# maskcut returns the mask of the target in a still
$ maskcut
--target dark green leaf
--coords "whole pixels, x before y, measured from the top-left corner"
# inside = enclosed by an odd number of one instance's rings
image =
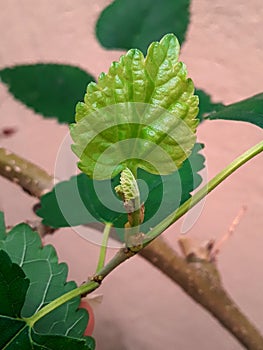
[[[205,92],[203,90],[197,89],[196,88],[195,93],[199,98],[199,112],[198,117],[200,121],[203,121],[206,116],[211,113],[219,110],[224,107],[224,105],[220,103],[214,103],[211,101],[211,97]]]
[[[181,44],[184,40],[189,21],[189,0],[164,0],[160,1],[156,0],[116,0],[111,4],[101,13],[96,26],[96,31],[97,37],[100,42],[105,48],[118,49],[123,49],[138,48],[145,54],[150,42],[160,40],[162,36],[168,33],[174,33],[178,38]]]
[[[85,92],[87,84],[95,79],[78,67],[68,65],[54,64],[41,64],[21,65],[0,70],[0,78],[8,87],[10,92],[19,100],[36,112],[41,114],[46,117],[52,117],[57,118],[60,123],[70,123],[74,121],[75,105],[82,97]]]
[[[6,251],[14,263],[18,264],[23,270],[25,274],[29,279],[30,283],[22,310],[21,315],[28,318],[45,305],[65,293],[75,288],[76,286],[75,282],[66,282],[68,270],[66,264],[58,264],[58,259],[55,250],[51,245],[43,247],[38,234],[32,231],[30,227],[24,224],[20,224],[12,229],[8,234],[5,239],[0,241],[0,248]],[[35,328],[38,332],[52,334],[60,334],[75,337],[82,337],[85,329],[87,325],[88,317],[86,310],[78,308],[80,302],[80,298],[75,298],[51,312],[37,322]]]
[[[11,240],[16,239],[15,245],[16,249],[10,255],[15,260],[21,261],[19,246],[23,241],[19,241],[19,234],[24,236],[25,244],[20,248],[23,253],[23,262],[21,262],[22,268],[16,263],[12,262],[9,256],[4,250],[0,250],[0,349],[21,350],[27,350],[31,349],[40,350],[70,350],[74,349],[87,350],[95,350],[95,341],[90,337],[82,337],[78,336],[77,332],[73,333],[74,338],[68,337],[62,335],[61,329],[57,332],[53,332],[51,327],[46,334],[39,334],[28,325],[22,318],[23,310],[28,297],[33,298],[35,297],[30,290],[30,286],[32,286],[32,281],[25,277],[33,276],[32,271],[36,269],[35,273],[39,273],[39,280],[46,276],[36,263],[37,259],[34,262],[30,260],[27,254],[27,249],[31,250],[31,245],[38,250],[40,248],[35,246],[33,236],[28,234],[29,231],[38,237],[37,233],[33,233],[29,227],[27,233],[25,229],[26,225],[20,225],[15,228],[17,234],[11,232]],[[2,241],[1,245],[8,250],[15,247],[10,242],[6,244]],[[56,257],[51,254],[49,258],[51,259],[50,266],[57,264]],[[67,311],[60,317],[66,317],[71,313]],[[54,288],[54,280],[53,285],[47,284],[47,288]],[[39,326],[41,319],[37,324],[37,328],[43,331]],[[27,269],[26,265],[31,265],[31,269]],[[40,260],[39,252],[35,251]],[[55,288],[60,288],[59,283]],[[29,300],[34,304],[34,299]],[[40,286],[39,294],[41,294],[41,286]],[[25,270],[29,272],[26,276]],[[67,336],[71,333],[67,331]],[[30,253],[31,258],[35,259]],[[17,258],[16,254],[20,255]],[[8,240],[9,234],[6,239]]]
[[[73,338],[57,335],[42,335],[35,333],[32,334],[33,342],[34,346],[33,349],[54,350],[94,350],[95,348],[95,344],[94,340],[90,340],[93,338],[87,337],[80,339]]]
[[[90,179],[84,173],[71,178],[70,180],[59,183],[53,190],[41,198],[41,207],[36,214],[43,218],[43,223],[49,226],[56,227],[74,226],[98,221],[103,222],[113,222],[114,226],[121,229],[127,221],[127,215],[123,208],[122,202],[114,195],[114,188],[119,182],[119,175],[111,180],[98,181]],[[148,232],[149,228],[154,226],[186,200],[190,197],[190,193],[201,183],[201,177],[197,174],[204,166],[204,157],[198,153],[203,145],[196,144],[192,153],[179,170],[172,174],[164,176],[150,174],[140,169],[138,173],[138,178],[142,201],[144,201],[146,210],[145,215],[145,222],[142,226],[143,232]]]
[[[173,34],[167,34],[158,42],[153,42],[149,47],[146,57],[137,49],[131,50],[111,65],[108,74],[101,74],[97,84],[91,82],[87,88],[87,92],[84,98],[84,103],[79,103],[76,108],[76,123],[71,126],[71,135],[74,142],[72,149],[80,160],[78,164],[80,169],[89,176],[97,180],[104,180],[115,176],[125,168],[135,171],[140,168],[154,174],[168,175],[181,166],[184,160],[190,155],[196,139],[195,133],[198,122],[196,117],[198,113],[198,97],[194,95],[194,89],[193,82],[187,76],[186,66],[178,60],[180,46],[177,39]]]
[[[95,343],[90,341],[86,338],[80,339],[74,338],[58,335],[44,335],[34,332],[24,321],[5,317],[0,315],[0,345],[1,349],[20,350],[71,350],[75,349],[80,350],[95,350]]]
[[[26,277],[24,272],[17,264],[13,263],[6,252],[0,249],[0,315],[14,317],[19,317],[22,308],[24,304],[26,293],[28,289],[29,285],[29,281]]]
[[[263,128],[263,93],[261,93],[246,99],[238,102],[224,107],[220,109],[220,110],[210,114],[206,119],[219,119],[228,120],[243,121],[251,123]]]
[[[4,213],[0,211],[0,239],[4,239],[5,237],[6,232],[5,228]]]
[[[11,345],[9,349],[12,350],[16,350],[14,343],[12,348],[12,341],[16,342],[18,338],[20,333],[25,327],[26,329],[26,324],[24,321],[0,315],[0,335],[1,333],[0,340],[0,349],[4,349],[4,346],[9,343]],[[29,347],[25,348],[26,347],[22,348],[22,347],[18,350],[23,349],[27,350],[30,349]]]
[[[127,220],[127,216],[122,203],[116,196],[113,188],[119,184],[119,175],[110,181],[110,179],[101,181],[91,179],[84,174],[72,177],[69,181],[64,181],[56,185],[52,191],[41,197],[41,207],[36,214],[43,218],[43,223],[49,226],[56,227],[76,226],[93,222],[112,222],[117,226],[123,227]]]

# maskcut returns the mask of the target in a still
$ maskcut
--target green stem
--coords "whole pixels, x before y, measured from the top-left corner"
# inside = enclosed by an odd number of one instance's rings
[[[111,228],[112,227],[112,223],[106,223],[105,226],[103,233],[102,241],[99,258],[97,267],[96,272],[100,271],[104,266],[105,265],[105,261],[107,249],[107,245]]]
[[[33,327],[36,322],[43,317],[65,303],[74,298],[83,294],[92,292],[94,290],[99,287],[99,283],[94,281],[90,281],[86,283],[77,288],[66,293],[54,300],[39,310],[37,313],[30,317],[24,319],[30,327]]]
[[[134,207],[136,208],[140,208],[136,210],[131,214],[133,219],[132,222],[133,220],[133,225],[136,231],[136,233],[139,232],[140,226],[140,210],[141,212],[140,205],[141,205],[140,202],[140,197],[136,197],[134,201]]]
[[[176,211],[172,213],[168,216],[161,222],[152,229],[147,235],[147,240],[144,244],[144,246],[148,245],[151,241],[157,237],[167,228],[174,223],[193,207],[215,188],[234,172],[236,170],[248,161],[263,151],[263,140],[241,155],[232,162],[224,169],[220,172],[211,180],[203,187],[190,198],[179,207]]]
[[[127,260],[136,254],[138,253],[136,252],[134,252],[126,248],[121,248],[107,264],[99,271],[97,273],[95,277],[92,278],[96,278],[97,276],[101,282],[107,275],[108,275],[116,268],[125,261]]]

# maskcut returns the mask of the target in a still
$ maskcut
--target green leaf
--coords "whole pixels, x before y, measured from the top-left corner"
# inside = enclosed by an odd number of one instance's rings
[[[24,303],[25,298],[26,294],[29,284],[29,280],[25,276],[24,272],[17,264],[13,263],[7,253],[0,249],[0,335],[0,348],[3,349],[5,345],[9,343],[11,339],[16,337],[20,332],[23,327],[25,327],[25,322],[17,319],[20,315],[21,310]]]
[[[261,93],[239,102],[223,107],[217,111],[207,116],[207,119],[221,119],[228,120],[243,121],[248,122],[263,128],[263,93]]]
[[[78,339],[56,335],[42,335],[34,333],[33,336],[33,342],[34,346],[33,349],[43,349],[58,350],[71,350],[75,349],[80,350],[94,350],[95,348],[95,342],[91,339],[93,338],[87,337],[82,339]]]
[[[119,62],[114,62],[111,66],[108,74],[101,74],[97,84],[89,83],[83,103],[78,104],[76,110],[76,124],[72,124],[71,135],[75,144],[71,147],[80,160],[79,167],[83,172],[97,180],[102,180],[113,177],[126,168],[131,169],[134,173],[138,167],[151,173],[164,175],[174,172],[190,154],[196,140],[195,133],[198,122],[196,118],[198,111],[198,97],[194,95],[194,87],[192,81],[187,78],[187,73],[184,63],[178,62],[179,48],[179,43],[174,35],[168,34],[160,42],[155,42],[150,45],[146,58],[138,49],[131,50],[125,55],[121,57]]]
[[[0,239],[4,239],[6,234],[5,225],[4,217],[4,213],[0,211]]]
[[[138,48],[145,54],[149,44],[153,41],[160,40],[162,36],[168,33],[174,33],[181,44],[185,39],[186,32],[189,22],[189,10],[190,0],[164,0],[160,1],[144,0],[116,0],[103,10],[96,24],[96,34],[99,41],[105,48],[118,49],[123,49]]]
[[[58,259],[54,248],[50,245],[43,247],[38,234],[32,231],[28,225],[24,224],[20,224],[13,228],[4,239],[0,241],[0,248],[6,251],[14,263],[18,264],[23,270],[25,274],[29,279],[30,283],[21,313],[22,317],[29,317],[36,313],[43,306],[65,293],[77,287],[75,282],[66,282],[67,274],[68,270],[66,264],[58,264]],[[66,335],[74,337],[82,337],[87,325],[88,315],[85,309],[78,309],[81,298],[75,298],[51,312],[37,322],[35,326],[35,330],[42,333]]]
[[[93,339],[89,337],[84,337],[83,339],[79,339],[73,338],[57,335],[41,335],[34,332],[31,335],[33,339],[33,349],[54,350],[74,350],[72,349],[81,350],[94,350],[95,348],[95,343]]]
[[[17,264],[13,263],[6,252],[0,249],[0,313],[2,316],[19,317],[22,308],[24,303],[25,298],[29,285],[29,280],[25,278],[25,274],[21,268]]]
[[[200,122],[204,120],[206,116],[210,113],[216,112],[217,111],[224,107],[225,106],[221,103],[213,103],[211,100],[211,98],[207,93],[200,89],[196,89],[195,92],[195,93],[199,98],[199,112],[198,117],[200,121]]]
[[[26,322],[12,318],[0,316],[0,333],[1,331],[0,345],[1,349],[5,349],[16,350],[16,349],[23,350],[70,350],[74,349],[83,350],[95,350],[95,345],[85,338],[79,339],[58,335],[41,335],[37,333],[26,324]]]
[[[5,349],[6,344],[10,344],[9,350],[10,349],[17,349],[16,345],[21,345],[21,342],[17,343],[18,340],[21,336],[21,332],[26,328],[26,324],[24,321],[20,320],[11,317],[1,316],[0,314],[0,335],[1,333],[0,342],[0,348]],[[23,349],[27,350],[31,348],[29,347],[19,347],[19,350],[23,350]]]
[[[90,337],[84,337],[80,339],[63,336],[58,334],[54,335],[39,334],[26,323],[21,317],[21,311],[28,295],[30,287],[30,283],[23,270],[18,264],[12,262],[9,256],[4,250],[0,250],[0,335],[0,349],[13,349],[26,350],[30,349],[53,350],[70,350],[74,349],[87,350],[95,350],[95,345],[94,340]],[[37,272],[41,274],[42,270]],[[26,250],[26,246],[22,247]]]
[[[117,197],[114,192],[114,188],[119,184],[119,175],[111,180],[107,180],[99,181],[91,179],[84,174],[71,177],[70,181],[63,181],[56,185],[52,191],[41,197],[41,208],[37,210],[37,215],[43,218],[43,223],[49,226],[57,228],[60,227],[75,226],[95,222],[111,222],[118,226],[123,227],[127,220],[127,216],[122,203]]]
[[[76,102],[82,98],[88,83],[94,80],[94,78],[78,67],[68,65],[54,64],[45,64],[44,63],[29,65],[20,65],[0,70],[0,77],[3,83],[5,83],[14,97],[36,112],[46,117],[57,118],[60,123],[70,123],[74,121],[74,114]]]
[[[73,177],[68,181],[64,181],[56,185],[52,191],[41,197],[41,207],[36,214],[43,218],[43,223],[48,226],[57,227],[75,226],[98,221],[101,222],[112,222],[116,228],[118,228],[119,236],[122,237],[122,229],[127,221],[127,214],[123,207],[122,201],[115,195],[114,190],[115,186],[119,184],[119,175],[111,180],[98,181],[90,179],[84,173]],[[140,169],[138,172],[138,177],[141,199],[145,204],[145,221],[141,227],[142,231],[146,233],[154,226],[186,200],[190,197],[190,193],[201,183],[201,178],[198,172],[204,168],[204,157],[200,155],[200,151],[204,146],[196,144],[190,157],[184,162],[182,167],[177,171],[167,176],[154,175]]]

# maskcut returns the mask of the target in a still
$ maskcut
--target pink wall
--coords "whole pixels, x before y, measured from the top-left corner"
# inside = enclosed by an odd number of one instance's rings
[[[95,336],[100,350],[120,349],[125,350],[194,349],[239,350],[241,346],[203,310],[194,303],[164,276],[139,257],[135,257],[109,276],[99,291],[104,294],[103,302],[95,308],[96,322]],[[183,48],[181,58],[187,65],[189,73],[197,86],[211,93],[215,101],[230,103],[263,91],[263,68],[263,29],[262,25],[263,11],[262,0],[245,1],[237,0],[228,1],[220,0],[214,1],[192,0],[192,20],[186,43]],[[120,52],[103,50],[97,43],[93,32],[96,19],[101,9],[111,1],[105,0],[94,1],[88,0],[37,0],[7,0],[2,2],[0,16],[1,45],[0,50],[0,68],[21,63],[48,62],[70,63],[81,66],[96,76],[102,71],[106,71],[111,61],[119,58]],[[262,196],[263,192],[262,155],[246,165],[210,195],[198,220],[188,234],[201,239],[220,237],[224,233],[241,206],[245,204],[249,208],[234,236],[224,246],[218,262],[226,287],[249,317],[263,330],[262,298],[263,292],[262,272],[263,260],[262,247],[263,207]],[[1,83],[0,88],[0,127],[17,125],[18,131],[16,135],[1,142],[4,146],[41,165],[53,174],[57,151],[67,130],[66,126],[57,125],[53,120],[45,121],[12,98]],[[206,144],[205,152],[209,179],[242,152],[262,139],[262,130],[254,126],[235,122],[214,121],[203,124],[199,131],[199,140]],[[62,261],[69,262],[71,278],[81,282],[94,271],[99,250],[97,246],[83,240],[70,229],[57,232],[54,236],[46,238],[46,242],[51,242],[56,246]],[[0,179],[0,208],[4,210],[8,224],[13,224],[33,217],[31,206],[35,201],[4,179]],[[167,239],[175,246],[182,221],[166,232]]]

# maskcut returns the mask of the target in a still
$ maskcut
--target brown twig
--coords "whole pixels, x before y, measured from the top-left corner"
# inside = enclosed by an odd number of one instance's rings
[[[216,266],[212,263],[205,260],[197,262],[189,262],[185,259],[181,257],[160,237],[153,241],[150,245],[144,248],[139,254],[169,277],[182,288],[185,292],[210,313],[247,349],[252,350],[263,350],[263,337],[256,328],[241,311],[225,290],[223,286]]]
[[[42,169],[38,166],[30,162],[3,148],[0,148],[0,175],[1,175],[12,182],[18,184],[25,191],[29,193],[29,194],[38,198],[44,194],[52,189],[54,180],[52,176],[48,175],[46,171]]]

